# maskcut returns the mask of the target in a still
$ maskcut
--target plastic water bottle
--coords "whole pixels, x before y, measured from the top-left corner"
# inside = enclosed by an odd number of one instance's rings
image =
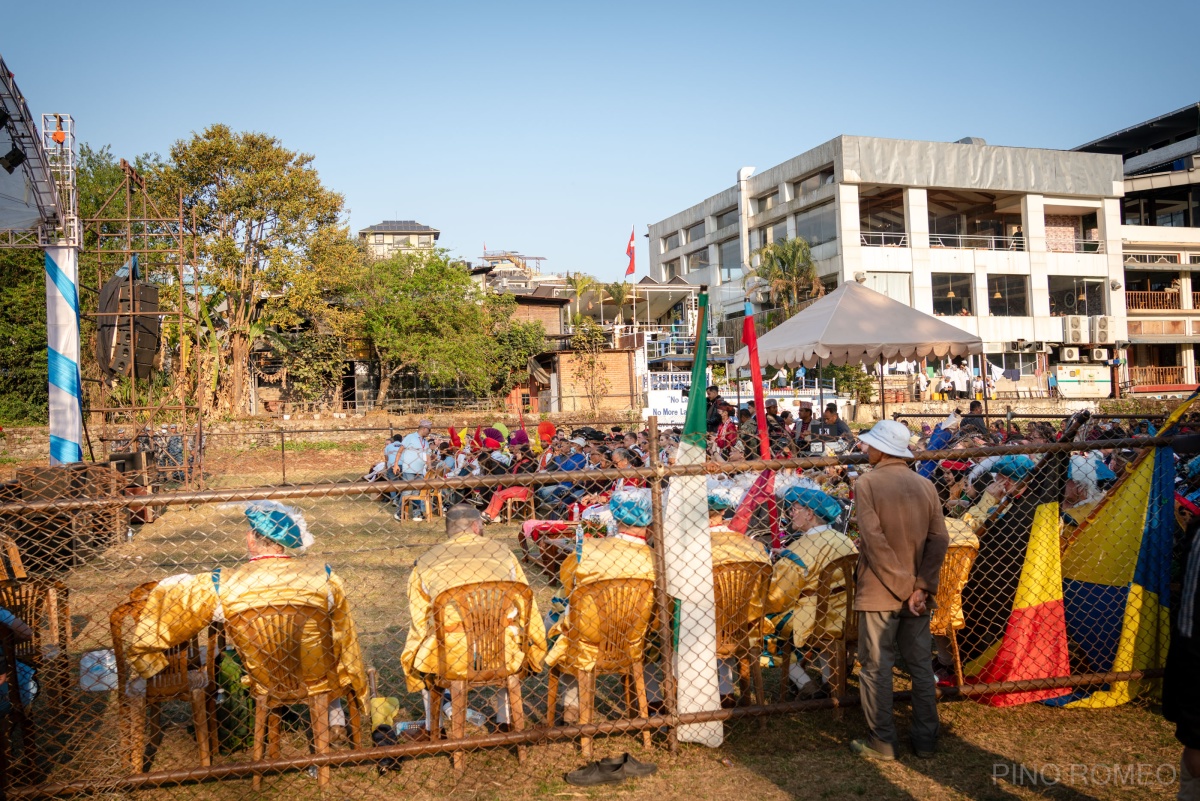
[[[583,549],[584,537],[584,531],[582,523],[577,523],[575,529],[575,555],[577,564],[581,562]]]
[[[606,535],[609,537],[613,537],[617,532],[617,525],[614,518],[609,517],[609,518],[606,522]]]

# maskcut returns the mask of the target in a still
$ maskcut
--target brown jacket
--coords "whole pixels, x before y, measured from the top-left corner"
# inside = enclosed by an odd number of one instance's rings
[[[913,471],[903,461],[884,461],[861,477],[855,486],[860,558],[858,563],[855,607],[856,611],[893,611],[901,609],[915,589],[923,589],[931,596],[926,605],[932,608],[939,581],[939,574],[949,541],[940,503],[933,484]]]

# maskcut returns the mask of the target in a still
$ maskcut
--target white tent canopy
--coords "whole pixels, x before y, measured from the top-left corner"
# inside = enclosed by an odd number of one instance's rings
[[[960,356],[983,353],[983,344],[980,338],[933,316],[921,312],[855,282],[848,282],[759,338],[759,359],[762,366],[783,367],[859,364]],[[748,349],[743,347],[735,355],[732,366],[736,371],[749,365]]]

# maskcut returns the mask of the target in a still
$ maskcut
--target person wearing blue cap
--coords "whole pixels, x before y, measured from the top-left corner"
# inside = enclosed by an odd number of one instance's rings
[[[1092,454],[1073,454],[1070,458],[1064,491],[1062,517],[1067,527],[1062,534],[1066,537],[1091,514],[1104,498],[1105,494],[1101,487],[1102,482],[1108,483],[1117,478],[1110,468]]]
[[[840,558],[857,553],[857,548],[851,539],[831,525],[841,516],[842,507],[836,500],[820,490],[802,487],[793,487],[785,493],[783,500],[793,536],[787,546],[779,552],[774,565],[766,607],[768,626],[776,637],[790,638],[796,649],[797,658],[791,665],[788,678],[801,698],[827,697],[830,672],[828,660],[822,655],[816,659],[822,678],[821,686],[812,681],[801,663],[800,656],[817,625],[815,592],[818,576],[828,564]],[[840,622],[846,614],[844,593],[838,593],[832,601],[826,619],[820,622],[823,630],[840,635]],[[842,576],[835,582],[834,589],[843,589],[850,577]]]
[[[739,490],[727,487],[710,485],[708,492],[709,526],[713,569],[730,564],[770,564],[770,556],[767,547],[756,540],[728,527],[724,518],[726,512],[736,508],[743,493]],[[734,677],[738,664],[738,656],[732,656],[718,660],[718,680],[722,706],[729,707],[735,704],[735,690]],[[765,609],[758,603],[748,611],[748,619],[751,623],[752,630],[759,630]],[[757,652],[752,658],[758,658]]]
[[[618,529],[608,537],[583,540],[575,552],[564,558],[560,571],[562,594],[567,600],[566,608],[550,628],[548,635],[554,642],[545,660],[546,664],[563,670],[560,699],[564,722],[578,721],[578,685],[566,670],[590,670],[594,668],[599,651],[600,642],[568,638],[565,633],[572,628],[577,637],[582,632],[598,632],[606,610],[594,608],[575,610],[571,604],[571,596],[576,588],[607,579],[655,579],[654,552],[647,543],[647,531],[652,519],[650,489],[636,489],[616,492],[610,497],[609,507]]]
[[[305,551],[314,542],[301,510],[273,501],[256,501],[243,509],[248,527],[244,538],[250,562],[230,572],[219,569],[197,574],[180,574],[160,580],[147,597],[128,650],[131,664],[141,680],[151,679],[169,664],[163,652],[190,639],[215,621],[222,621],[232,614],[284,604],[310,605],[328,610],[331,620],[334,655],[340,687],[351,692],[359,710],[368,702],[367,683],[357,636],[342,581],[326,564],[293,558],[291,551]],[[316,670],[322,661],[316,658],[321,645],[320,633],[313,624],[304,629],[301,641],[302,663]],[[346,725],[343,709],[337,704],[330,707],[330,725]],[[242,653],[247,676],[257,668]],[[315,675],[303,677],[317,682],[323,677]]]

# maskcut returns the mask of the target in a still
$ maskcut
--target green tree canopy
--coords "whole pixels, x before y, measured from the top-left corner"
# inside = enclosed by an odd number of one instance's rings
[[[758,266],[746,271],[744,280],[747,284],[756,278],[766,282],[773,301],[790,313],[805,298],[823,295],[824,290],[815,267],[808,242],[800,236],[782,241],[770,243],[754,252],[759,260]]]
[[[339,220],[343,210],[343,196],[324,187],[312,165],[312,156],[288,150],[275,138],[262,133],[237,133],[223,125],[212,125],[201,133],[175,143],[170,152],[170,160],[155,171],[155,189],[167,201],[182,191],[185,214],[195,213],[199,260],[195,266],[199,284],[222,304],[221,319],[212,331],[223,372],[215,383],[218,409],[237,414],[243,410],[247,397],[250,347],[268,324],[288,330],[306,322],[335,331],[350,323],[331,300],[352,278],[362,258]]]
[[[482,288],[472,280],[465,266],[450,261],[444,251],[402,253],[374,263],[365,271],[354,301],[362,316],[362,330],[380,367],[379,401],[385,400],[392,380],[403,371],[412,371],[433,386],[458,386],[483,396],[492,390],[499,364],[511,354],[500,355],[496,337],[497,330],[513,333],[509,320],[512,306],[488,301]]]

